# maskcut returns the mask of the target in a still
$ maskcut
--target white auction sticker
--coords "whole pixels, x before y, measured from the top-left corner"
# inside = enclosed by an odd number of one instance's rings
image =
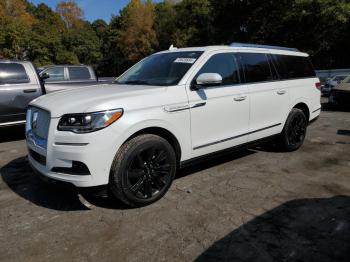
[[[194,58],[178,58],[173,62],[176,63],[187,63],[192,64],[197,60]]]

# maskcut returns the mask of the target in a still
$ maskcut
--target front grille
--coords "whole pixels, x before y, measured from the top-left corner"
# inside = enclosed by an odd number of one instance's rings
[[[33,107],[31,109],[31,128],[33,133],[37,136],[43,139],[47,140],[49,130],[50,122],[50,113],[45,110],[39,108]]]
[[[37,162],[44,166],[46,166],[46,157],[30,149],[29,148],[29,153],[32,158]]]

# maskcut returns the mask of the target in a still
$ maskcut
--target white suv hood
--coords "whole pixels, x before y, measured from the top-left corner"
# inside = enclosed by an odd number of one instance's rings
[[[84,87],[76,89],[61,91],[42,96],[32,101],[29,105],[40,107],[47,110],[51,113],[51,117],[60,117],[65,114],[70,113],[76,113],[93,112],[127,107],[131,109],[136,107],[140,108],[149,96],[154,96],[155,93],[163,93],[167,87],[157,86],[127,85],[121,85],[111,84],[109,85],[100,85]],[[153,97],[152,101],[157,101]]]

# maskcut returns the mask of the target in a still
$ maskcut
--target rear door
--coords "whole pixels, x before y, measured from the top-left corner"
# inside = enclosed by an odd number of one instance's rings
[[[25,112],[30,101],[41,95],[41,89],[38,77],[33,66],[29,63],[4,62],[0,62],[0,125],[20,123],[25,121]]]
[[[278,75],[272,62],[270,59],[270,54],[255,52],[253,53],[240,53],[239,55],[240,61],[244,70],[244,81],[249,91],[250,101],[250,116],[249,141],[253,141],[273,135],[281,132],[284,118],[289,105],[289,93],[283,81],[278,81]]]
[[[192,90],[188,87],[188,93],[191,116],[191,133],[193,153],[194,157],[239,145],[247,142],[249,123],[249,98],[247,92],[248,90],[246,86],[240,84],[240,70],[234,53],[230,52],[212,54],[204,64],[194,76],[192,82],[202,73],[217,73],[221,75],[223,79],[222,85],[213,86],[198,90]]]

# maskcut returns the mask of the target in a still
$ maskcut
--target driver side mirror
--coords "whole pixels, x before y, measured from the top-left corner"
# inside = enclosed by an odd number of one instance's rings
[[[203,88],[211,86],[216,86],[222,84],[222,82],[223,80],[221,75],[217,73],[203,73],[198,76],[194,85],[193,84],[193,89],[197,90]]]
[[[46,73],[42,73],[40,76],[41,80],[44,80],[50,78],[50,75],[49,74],[45,72]]]

